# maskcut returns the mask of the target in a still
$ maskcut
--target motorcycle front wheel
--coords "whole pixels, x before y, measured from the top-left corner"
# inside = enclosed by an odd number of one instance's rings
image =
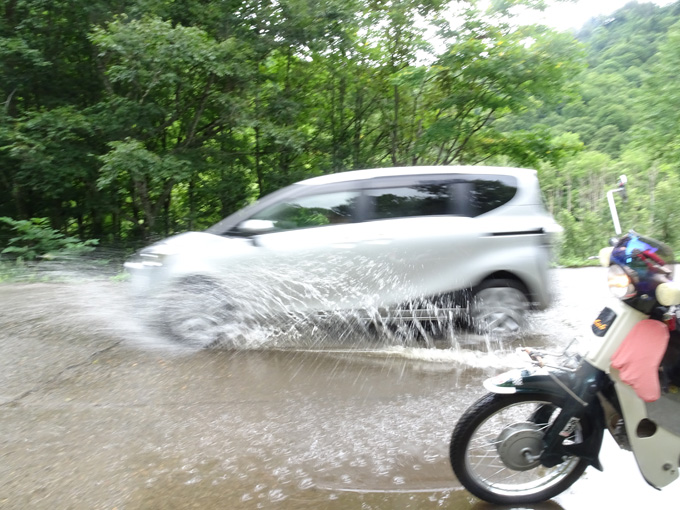
[[[546,394],[496,394],[490,393],[480,399],[465,412],[458,422],[453,433],[450,448],[450,460],[455,475],[465,488],[474,495],[490,503],[502,505],[531,504],[547,500],[561,493],[573,484],[583,474],[589,462],[574,456],[565,458],[561,464],[548,468],[541,465],[539,459],[543,449],[543,437],[545,432],[561,411],[562,405],[559,399]],[[589,422],[584,418],[563,444],[579,443],[589,431]]]

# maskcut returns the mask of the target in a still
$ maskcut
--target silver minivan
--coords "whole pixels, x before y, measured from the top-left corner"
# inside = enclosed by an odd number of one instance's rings
[[[550,303],[548,272],[554,235],[562,230],[542,205],[536,170],[471,166],[444,167],[423,166],[352,171],[311,178],[274,192],[201,232],[185,232],[144,248],[126,263],[136,295],[150,305],[153,321],[167,336],[194,346],[206,346],[225,339],[225,324],[269,319],[275,316],[363,313],[371,320],[426,320],[464,317],[464,321],[480,332],[508,335],[520,330],[529,309],[545,309]]]

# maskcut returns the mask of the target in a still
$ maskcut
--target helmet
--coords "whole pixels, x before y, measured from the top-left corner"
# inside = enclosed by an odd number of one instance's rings
[[[642,236],[633,231],[631,231],[619,240],[613,249],[611,255],[611,263],[620,266],[630,278],[637,295],[645,294],[653,295],[655,289],[659,284],[672,279],[673,273],[672,265],[673,259],[672,250],[666,244],[651,238]]]

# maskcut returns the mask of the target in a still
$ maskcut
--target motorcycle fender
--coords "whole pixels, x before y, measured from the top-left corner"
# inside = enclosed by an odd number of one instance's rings
[[[548,370],[544,368],[534,367],[530,369],[518,369],[509,371],[487,379],[483,382],[484,388],[493,393],[506,394],[511,394],[521,392],[527,393],[532,392],[547,393],[562,397],[566,396],[564,389],[560,387]]]
[[[570,401],[589,415],[593,430],[583,443],[569,447],[571,453],[587,460],[595,468],[602,471],[602,466],[599,460],[599,452],[605,427],[602,407],[596,398],[590,405],[583,407],[574,399],[574,395],[569,393],[564,389],[564,385],[560,385],[556,375],[552,374],[545,368],[534,367],[530,369],[513,370],[485,380],[483,384],[488,391],[501,394],[526,393],[536,393],[556,396],[566,402]],[[574,421],[569,421],[566,426],[572,425]]]

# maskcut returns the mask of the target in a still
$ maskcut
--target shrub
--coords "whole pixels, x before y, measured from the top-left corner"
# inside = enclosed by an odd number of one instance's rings
[[[50,227],[48,218],[33,218],[29,220],[17,220],[7,217],[0,217],[0,222],[8,224],[17,235],[9,240],[8,245],[0,253],[14,258],[18,260],[29,261],[40,259],[49,259],[57,256],[72,255],[79,255],[91,252],[98,243],[98,240],[92,240],[82,241],[75,237],[66,236],[60,232]]]

